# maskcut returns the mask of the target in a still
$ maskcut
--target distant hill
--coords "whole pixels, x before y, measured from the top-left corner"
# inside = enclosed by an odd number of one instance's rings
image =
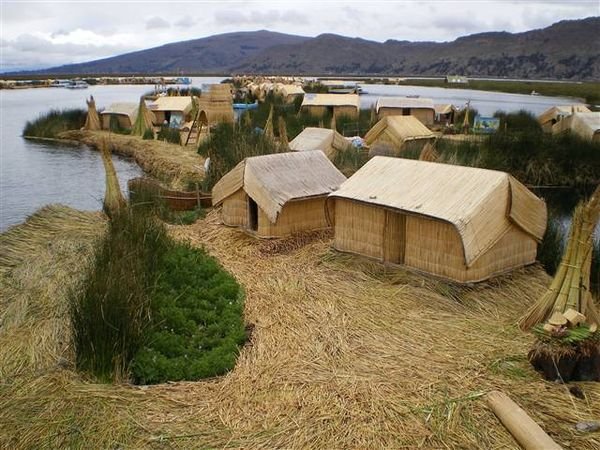
[[[543,79],[600,80],[600,16],[559,22],[546,28],[519,33],[495,32],[475,34],[459,38],[451,42],[414,42],[389,40],[383,43],[331,34],[325,34],[312,38],[263,31],[222,34],[201,39],[169,44],[159,47],[86,63],[69,65],[35,72],[48,74],[137,73],[151,74],[170,73],[198,74],[207,73],[253,73],[276,74],[435,76],[450,74],[485,77],[501,77]]]
[[[272,46],[298,44],[310,38],[260,30],[253,32],[241,32],[216,35],[205,38],[168,44],[158,47],[84,63],[66,65],[49,69],[33,71],[29,73],[68,74],[139,74],[184,73],[228,73],[232,67],[266,49]]]

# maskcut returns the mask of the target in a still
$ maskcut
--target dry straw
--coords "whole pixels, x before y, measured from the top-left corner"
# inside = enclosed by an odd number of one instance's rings
[[[517,444],[482,401],[482,394],[496,388],[509,393],[558,444],[585,450],[598,449],[598,436],[575,432],[573,423],[600,417],[600,390],[595,383],[581,384],[587,398],[571,400],[563,385],[541,382],[524,357],[530,344],[528,336],[516,332],[514,325],[524,306],[545,291],[549,279],[538,266],[471,287],[460,287],[330,251],[331,238],[326,235],[309,238],[305,244],[271,249],[240,232],[221,225],[215,212],[190,227],[171,227],[175,237],[207,249],[246,287],[245,320],[255,325],[251,342],[242,350],[234,370],[226,376],[200,382],[175,383],[143,388],[92,384],[56,363],[62,355],[68,367],[72,359],[64,313],[66,292],[90,253],[90,243],[104,225],[97,215],[60,209],[58,216],[47,214],[1,238],[2,326],[0,337],[0,447],[173,448],[207,447],[230,448],[450,448],[517,448]],[[5,327],[5,310],[13,307],[13,327]],[[39,334],[51,323],[58,334]]]

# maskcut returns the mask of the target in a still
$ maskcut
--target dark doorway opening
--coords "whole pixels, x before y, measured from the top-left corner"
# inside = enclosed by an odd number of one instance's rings
[[[258,227],[258,207],[256,203],[252,198],[248,197],[248,226],[250,230],[257,231]]]

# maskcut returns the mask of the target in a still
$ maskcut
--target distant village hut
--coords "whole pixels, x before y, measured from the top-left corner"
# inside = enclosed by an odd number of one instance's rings
[[[367,133],[364,138],[366,144],[370,149],[370,155],[396,156],[404,152],[415,150],[420,152],[427,143],[432,143],[435,139],[435,134],[431,131],[416,118],[412,116],[386,116],[377,122]]]
[[[211,84],[204,89],[199,99],[198,106],[198,111],[200,122],[209,126],[212,126],[222,122],[227,123],[234,123],[233,101],[232,88],[230,84]]]
[[[466,76],[454,75],[447,75],[445,78],[445,82],[449,84],[468,84],[469,82],[468,78]]]
[[[430,126],[434,124],[435,110],[433,100],[424,98],[398,97],[380,97],[377,101],[375,106],[378,119],[392,115],[411,116],[415,117],[425,125]]]
[[[113,103],[108,108],[101,112],[102,129],[109,130],[116,125],[117,126],[122,129],[131,129],[137,118],[138,106],[136,103],[122,102],[124,103]]]
[[[571,133],[576,135],[585,140],[596,142],[600,142],[600,112],[576,112],[564,118],[552,126],[552,130],[553,134],[558,134]]]
[[[340,152],[347,151],[352,145],[343,136],[333,129],[329,129],[313,127],[307,127],[288,144],[291,151],[305,151],[320,150],[324,152],[327,157],[331,160]]]
[[[569,116],[574,113],[587,113],[591,112],[584,104],[573,104],[571,105],[559,105],[548,109],[538,116],[538,121],[544,132],[551,133],[553,132],[552,127],[564,118]]]
[[[502,172],[430,162],[377,156],[373,158],[330,195],[326,203],[328,217],[334,228],[334,248],[340,251],[366,256],[385,263],[400,264],[419,271],[462,283],[482,281],[491,277],[535,262],[537,247],[546,230],[547,212],[545,203],[510,175]]]
[[[294,84],[280,84],[275,85],[275,90],[276,94],[283,98],[286,103],[292,103],[298,98],[304,96],[305,93],[302,86]]]
[[[328,224],[325,215],[325,201],[328,194],[336,190],[346,178],[326,157],[322,151],[309,151],[305,152],[280,153],[246,158],[227,174],[213,187],[212,196],[213,206],[222,205],[222,219],[224,224],[240,228],[258,237],[269,238],[288,236],[295,233],[326,228]]]
[[[306,111],[311,115],[317,117],[321,117],[327,114],[333,116],[347,116],[353,118],[357,118],[359,113],[360,105],[359,94],[317,94],[309,93],[304,95],[303,101],[301,107],[301,111]]]
[[[449,125],[454,124],[455,117],[457,112],[457,108],[451,104],[434,104],[435,114],[435,122],[439,124],[445,125]]]
[[[157,98],[154,102],[149,105],[150,112],[153,112],[155,119],[155,125],[160,126],[167,125],[172,128],[180,129],[188,122],[192,121],[193,98],[190,96],[163,96]]]

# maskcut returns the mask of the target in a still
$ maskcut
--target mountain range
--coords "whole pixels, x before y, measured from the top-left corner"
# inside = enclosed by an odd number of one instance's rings
[[[76,75],[97,74],[231,74],[348,75],[439,76],[457,74],[475,77],[499,77],[541,79],[600,80],[600,16],[585,19],[562,21],[545,28],[519,33],[491,32],[468,35],[449,42],[416,42],[389,40],[383,43],[331,34],[323,34],[312,38],[265,31],[229,33],[169,44],[158,47],[94,61],[51,68],[27,73],[34,74]]]

